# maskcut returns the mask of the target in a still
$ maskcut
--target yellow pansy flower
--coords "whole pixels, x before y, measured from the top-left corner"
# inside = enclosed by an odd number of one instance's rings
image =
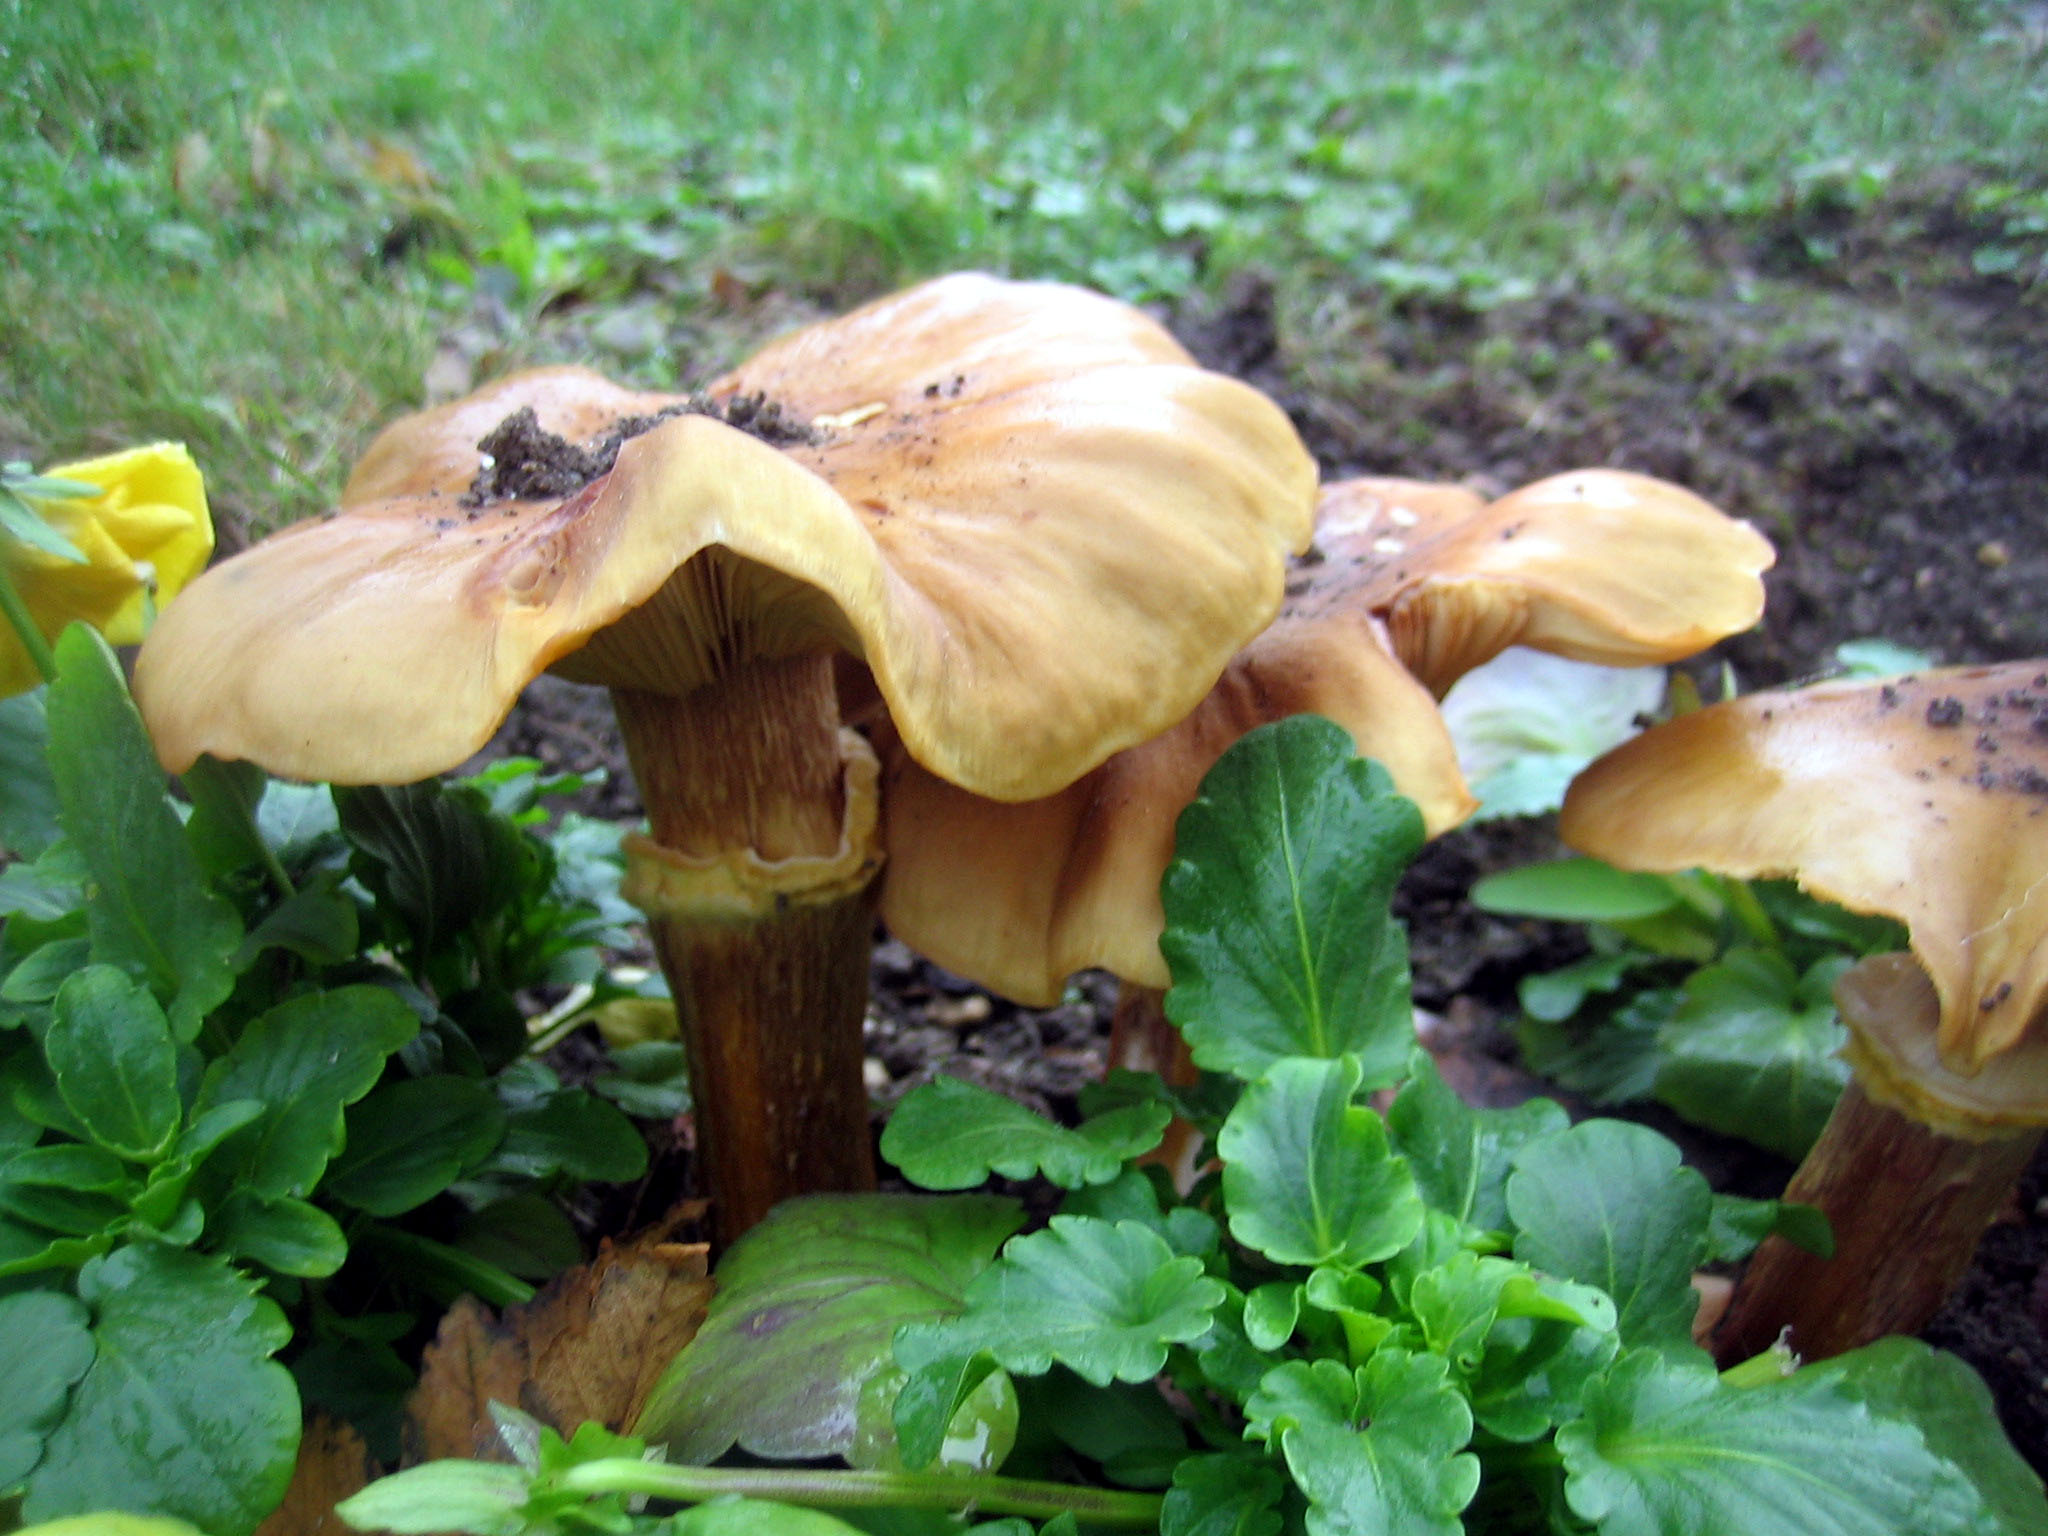
[[[142,639],[152,582],[158,604],[167,601],[206,566],[215,541],[200,471],[183,444],[159,443],[41,470],[42,477],[100,486],[100,494],[68,498],[27,498],[48,525],[86,557],[81,564],[0,536],[0,571],[16,590],[37,628],[52,641],[71,620],[82,620],[99,629],[112,644],[133,644]],[[24,691],[43,681],[35,663],[9,628],[0,624],[0,698]]]

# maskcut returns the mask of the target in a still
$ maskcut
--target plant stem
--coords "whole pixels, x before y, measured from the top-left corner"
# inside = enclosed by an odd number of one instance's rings
[[[46,683],[55,681],[57,670],[53,651],[33,619],[6,569],[4,562],[0,562],[0,610]]]
[[[1147,1528],[1157,1524],[1163,1500],[1157,1495],[1003,1477],[917,1473],[690,1467],[613,1457],[569,1468],[555,1486],[575,1492],[641,1494],[685,1502],[699,1502],[731,1494],[820,1508],[894,1507],[949,1511],[970,1508],[981,1513],[1050,1518],[1070,1511],[1084,1524],[1120,1528]]]

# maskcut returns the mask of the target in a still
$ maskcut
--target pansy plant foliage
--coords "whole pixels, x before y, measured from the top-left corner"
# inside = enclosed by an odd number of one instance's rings
[[[2048,1520],[2041,1484],[2000,1437],[1983,1385],[1956,1359],[1898,1338],[1801,1370],[1775,1351],[1722,1374],[1692,1339],[1695,1266],[1745,1252],[1769,1230],[1825,1246],[1809,1211],[1715,1195],[1663,1137],[1630,1123],[1570,1120],[1554,1103],[1468,1107],[1413,1044],[1404,935],[1387,914],[1389,889],[1423,837],[1421,817],[1333,723],[1306,716],[1255,731],[1223,756],[1184,815],[1164,890],[1176,1017],[1208,1076],[1197,1094],[1175,1096],[1138,1073],[1112,1079],[1077,1126],[1053,1126],[964,1083],[938,1082],[904,1101],[883,1139],[883,1154],[937,1197],[834,1195],[787,1203],[723,1258],[712,1311],[626,1438],[526,1433],[523,1467],[435,1463],[382,1482],[340,1507],[357,1525],[407,1531],[670,1530],[732,1525],[792,1536],[860,1529],[927,1532],[1093,1526],[1245,1536],[1561,1532],[1662,1536],[1704,1531],[2023,1532]],[[1155,1141],[1170,1109],[1204,1124],[1215,1161],[1187,1198],[1129,1160]],[[968,1186],[1035,1173],[1064,1193],[1050,1218],[1029,1230],[1021,1204]]]

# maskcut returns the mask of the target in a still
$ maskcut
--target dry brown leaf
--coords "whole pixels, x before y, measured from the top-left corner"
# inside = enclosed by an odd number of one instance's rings
[[[360,1437],[346,1424],[315,1413],[306,1422],[291,1483],[281,1504],[258,1526],[254,1536],[349,1536],[353,1529],[333,1513],[335,1504],[355,1493],[380,1474]]]
[[[664,1242],[665,1231],[620,1248],[606,1242],[592,1263],[564,1272],[533,1301],[496,1315],[470,1297],[451,1309],[423,1360],[421,1379],[408,1403],[405,1443],[408,1462],[447,1457],[507,1460],[488,1408],[492,1401],[518,1407],[566,1436],[587,1419],[619,1431],[631,1424],[660,1374],[701,1324],[712,1291],[706,1245]]]

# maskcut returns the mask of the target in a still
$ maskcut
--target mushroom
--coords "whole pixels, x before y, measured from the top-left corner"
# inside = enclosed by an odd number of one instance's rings
[[[911,947],[1002,994],[1032,1005],[1056,1000],[1072,972],[1098,966],[1147,989],[1166,986],[1159,882],[1171,855],[1175,820],[1221,752],[1253,727],[1297,713],[1321,713],[1347,727],[1363,754],[1380,759],[1437,836],[1475,808],[1435,701],[1461,676],[1513,644],[1618,666],[1680,659],[1756,621],[1772,551],[1765,538],[1675,485],[1617,470],[1584,470],[1543,480],[1489,503],[1467,488],[1391,479],[1354,479],[1322,488],[1313,544],[1294,560],[1279,616],[1233,660],[1200,706],[1168,731],[1115,757],[1050,797],[1006,805],[934,776],[887,731],[878,732],[893,862],[883,892],[883,920]]]
[[[1314,542],[1294,563],[1279,617],[1236,657],[1199,708],[1160,737],[1123,752],[1051,797],[1004,805],[933,776],[886,732],[879,733],[892,857],[883,893],[883,920],[911,947],[1002,994],[1033,1005],[1056,1000],[1071,972],[1101,966],[1124,980],[1111,1061],[1154,1068],[1184,1080],[1192,1068],[1158,1006],[1169,977],[1157,943],[1164,921],[1158,887],[1172,853],[1175,820],[1223,750],[1253,727],[1297,713],[1316,712],[1340,722],[1419,807],[1431,837],[1457,824],[1475,807],[1435,700],[1466,672],[1515,644],[1614,666],[1674,661],[1756,621],[1773,550],[1762,536],[1676,486],[1641,475],[1597,468],[1547,478],[1490,503],[1466,488],[1381,478],[1334,483],[1321,491]]]
[[[1724,1361],[1755,1355],[1789,1327],[1793,1347],[1810,1356],[1831,1355],[1891,1332],[1917,1333],[1954,1287],[2048,1125],[2048,661],[2033,661],[1751,695],[1671,720],[1601,758],[1575,781],[1562,812],[1560,834],[1576,848],[1626,868],[1666,872],[1697,866],[1740,878],[1795,876],[1804,889],[1856,911],[1887,915],[1906,924],[1911,954],[1867,958],[1837,983],[1853,1078],[1785,1196],[1821,1208],[1835,1227],[1835,1254],[1825,1261],[1772,1238],[1754,1256],[1716,1339]]]
[[[838,688],[855,685],[884,710],[895,737],[936,777],[994,797],[1041,797],[1185,715],[1280,600],[1286,552],[1305,541],[1313,504],[1314,468],[1282,412],[1250,387],[1197,368],[1164,330],[1130,308],[1082,290],[967,274],[936,280],[775,343],[691,401],[624,391],[581,369],[529,372],[386,429],[350,480],[340,516],[285,531],[210,572],[164,617],[138,661],[136,691],[166,766],[179,771],[203,753],[248,759],[285,776],[353,783],[406,781],[456,766],[486,742],[527,682],[542,670],[609,687],[651,828],[629,844],[628,893],[646,909],[683,1023],[719,1233],[730,1240],[785,1195],[873,1182],[861,1042],[875,877],[883,860],[873,752],[842,720]]]

